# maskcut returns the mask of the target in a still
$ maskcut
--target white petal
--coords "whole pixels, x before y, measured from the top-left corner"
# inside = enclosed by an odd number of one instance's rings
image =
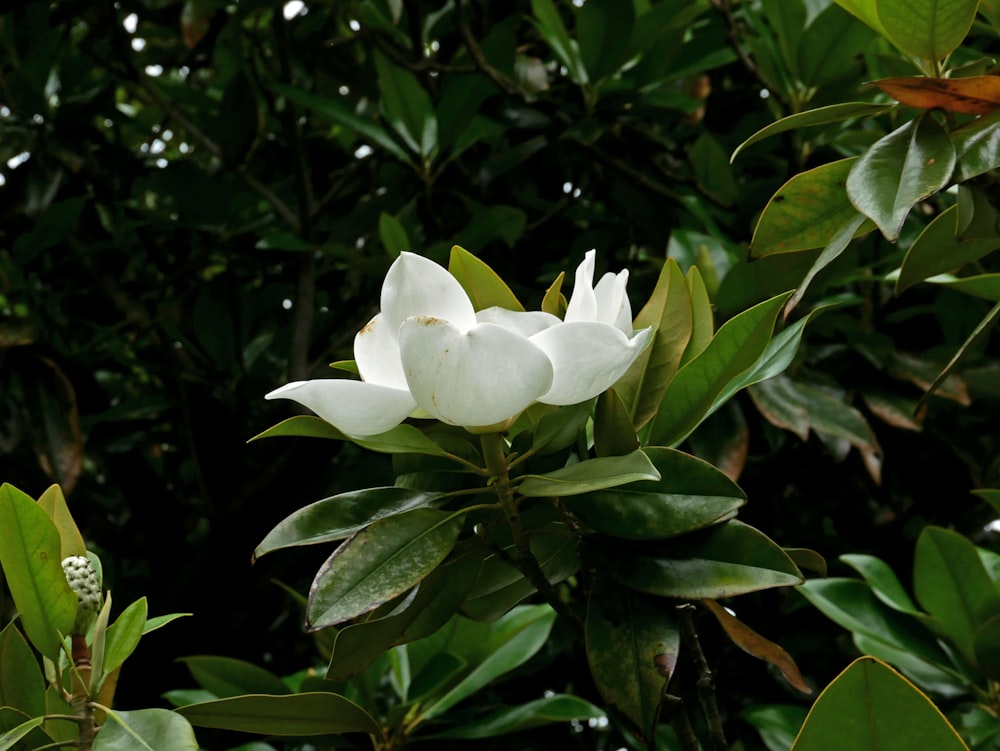
[[[293,382],[267,394],[266,399],[288,398],[310,409],[323,419],[349,435],[364,436],[382,433],[401,423],[415,409],[416,404],[409,392],[365,382],[343,379],[323,379]]]
[[[475,312],[472,304],[462,286],[445,268],[430,260],[412,253],[402,252],[387,272],[381,292],[381,311],[388,325],[396,332],[403,321],[412,316],[429,316],[444,319],[464,331],[475,325]]]
[[[359,331],[354,340],[354,353],[359,372],[364,381],[401,390],[408,390],[401,363],[398,342],[398,326],[394,329],[386,323],[384,315],[379,313],[366,326]]]
[[[590,250],[585,255],[585,260],[577,267],[572,294],[568,304],[564,320],[568,322],[596,320],[597,310],[597,300],[593,288],[593,278],[596,254],[596,250]]]
[[[610,273],[605,274],[594,289],[597,302],[597,315],[595,320],[611,324],[620,330],[628,336],[632,336],[632,313],[626,290],[628,271],[624,270],[617,275]]]
[[[497,307],[493,307],[480,311],[476,314],[477,322],[482,323],[493,323],[526,336],[531,336],[547,328],[561,323],[559,318],[551,314],[541,311],[513,311]]]
[[[548,329],[532,337],[531,341],[543,349],[553,364],[554,375],[552,387],[537,400],[547,404],[560,405],[576,404],[598,395],[613,385],[627,370],[651,339],[653,329],[645,329],[630,339],[612,325],[596,322],[572,322]]]
[[[429,413],[447,423],[471,427],[491,425],[505,421],[536,401],[538,397],[549,389],[552,381],[552,367],[546,355],[527,338],[494,324],[484,323],[464,332],[447,322],[436,318],[417,317],[407,320],[400,329],[400,346],[403,364],[411,392],[419,405]]]

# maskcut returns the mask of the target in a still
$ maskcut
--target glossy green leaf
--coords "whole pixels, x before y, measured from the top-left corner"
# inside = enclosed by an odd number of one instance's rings
[[[557,694],[516,706],[498,710],[481,719],[435,734],[433,738],[476,740],[489,739],[503,734],[525,730],[553,723],[568,723],[572,721],[583,721],[605,717],[604,711],[577,696]]]
[[[784,551],[789,557],[800,569],[814,572],[825,578],[828,574],[826,560],[820,554],[813,550],[807,548],[787,547],[783,547]]]
[[[572,81],[580,86],[588,82],[587,70],[583,63],[576,41],[570,38],[569,34],[556,6],[552,0],[532,0],[531,5],[537,28],[555,55],[566,68]]]
[[[250,441],[274,437],[311,437],[350,441],[364,448],[381,453],[415,453],[436,456],[448,456],[450,455],[418,429],[410,425],[402,424],[386,432],[377,435],[361,437],[348,436],[320,418],[309,415],[300,415],[289,418],[253,437]]]
[[[587,659],[595,682],[605,702],[626,716],[643,737],[650,738],[653,733],[664,689],[676,666],[680,647],[679,628],[670,603],[641,595],[621,586],[610,577],[598,575],[589,599],[585,627]]]
[[[765,351],[770,341],[776,317],[791,293],[776,296],[738,315],[722,326],[702,353],[679,371],[668,388],[659,411],[652,421],[649,437],[649,444],[673,446],[684,440],[717,405],[717,397],[728,385],[756,362]]]
[[[414,75],[390,61],[376,50],[373,55],[378,78],[382,113],[407,145],[427,162],[437,150],[437,122],[431,98]]]
[[[941,61],[959,46],[970,30],[978,8],[979,0],[925,0],[915,3],[904,0],[875,0],[876,12],[887,37],[902,50],[915,56],[930,61]]]
[[[15,605],[19,612],[26,635],[38,651],[52,660],[58,660],[61,647],[60,634],[68,635],[74,621],[77,609],[77,597],[67,583],[61,565],[61,541],[58,528],[43,508],[32,499],[6,482],[0,488],[0,563]]]
[[[941,275],[928,279],[929,282],[941,285],[972,296],[988,300],[992,302],[1000,302],[1000,273],[989,273],[960,278],[947,275]]]
[[[965,354],[977,345],[979,341],[988,335],[994,323],[1000,319],[1000,301],[993,307],[976,326],[928,388],[924,395],[918,403],[917,410],[921,408],[926,401],[942,384],[946,383],[955,367]]]
[[[289,85],[273,84],[272,88],[291,101],[315,112],[319,115],[354,132],[363,138],[375,144],[402,161],[409,161],[409,155],[380,125],[359,115],[335,98],[319,96]]]
[[[594,417],[594,444],[595,452],[598,457],[625,455],[637,450],[639,446],[638,439],[628,409],[614,388],[607,390],[598,397]]]
[[[655,287],[649,299],[634,320],[635,329],[655,327],[652,343],[640,355],[622,378],[615,384],[615,388],[629,409],[636,427],[640,428],[651,419],[659,407],[666,389],[679,368],[682,357],[691,337],[693,315],[691,297],[680,267],[674,259],[668,258],[663,265]]]
[[[35,655],[13,621],[0,631],[0,707],[9,707],[22,712],[29,717],[40,716],[46,713],[45,696],[45,683]]]
[[[895,610],[910,615],[920,615],[919,611],[893,571],[884,561],[871,555],[857,554],[840,555],[839,559],[860,573],[876,597],[884,603]]]
[[[740,144],[732,153],[730,161],[734,161],[739,153],[751,145],[769,137],[787,131],[807,127],[840,122],[856,118],[875,117],[892,109],[896,105],[864,102],[850,102],[826,106],[787,116],[761,129]]]
[[[957,182],[962,182],[1000,167],[1000,109],[977,118],[958,129],[951,132],[950,136],[956,150],[957,162],[955,178]]]
[[[921,233],[913,243],[905,255],[895,287],[896,296],[918,283],[936,275],[953,270],[978,259],[1000,246],[1000,237],[989,239],[961,239],[956,236],[956,222],[957,206],[951,206],[937,216]]]
[[[404,227],[401,222],[393,216],[385,212],[381,212],[378,223],[379,238],[389,257],[395,258],[403,251],[410,251],[412,247]]]
[[[444,695],[425,705],[421,712],[423,719],[429,719],[438,716],[496,679],[526,662],[545,645],[556,614],[547,604],[516,608],[501,619],[491,624],[481,624],[463,619],[457,619],[461,633],[453,636],[447,650],[464,659],[471,669]],[[465,644],[465,649],[456,649],[460,642]]]
[[[177,619],[184,617],[188,617],[192,615],[191,613],[174,613],[161,616],[152,617],[147,619],[143,628],[143,636],[162,627]]]
[[[414,586],[441,563],[454,546],[462,526],[460,517],[446,512],[424,509],[416,509],[379,520],[341,544],[319,570],[310,589],[306,623],[311,631],[334,625],[367,612]]]
[[[925,115],[902,126],[873,144],[851,167],[846,183],[848,197],[856,209],[873,220],[888,240],[894,242],[898,237],[904,221],[913,205],[941,190],[951,177],[956,161],[955,150],[946,132],[932,117]]]
[[[57,485],[52,485],[38,498],[38,503],[52,519],[60,533],[61,544],[60,553],[61,559],[71,556],[87,556],[87,548],[82,536],[70,512],[61,488]]]
[[[691,307],[691,333],[686,347],[680,361],[680,367],[684,366],[703,352],[711,342],[715,331],[713,305],[708,293],[705,283],[697,266],[693,266],[689,269],[686,280]]]
[[[585,460],[543,475],[524,475],[517,487],[518,492],[527,497],[559,497],[570,496],[641,480],[652,480],[659,479],[659,475],[647,456],[640,449],[623,456],[614,456]]]
[[[842,751],[849,748],[853,751],[911,751],[918,749],[941,751],[967,751],[965,744],[932,702],[908,681],[882,662],[870,657],[862,657],[855,661],[828,686],[816,701],[792,747],[792,751]]]
[[[449,261],[448,270],[460,283],[472,302],[474,308],[478,311],[493,307],[498,307],[515,311],[524,311],[524,307],[517,299],[506,283],[484,262],[463,248],[456,245],[452,247]]]
[[[808,713],[807,708],[794,705],[755,705],[741,712],[741,718],[755,727],[760,734],[762,740],[769,751],[787,751],[791,746]]]
[[[107,718],[94,743],[94,751],[198,751],[199,747],[190,723],[178,713],[164,709],[147,709],[132,711],[113,710],[104,707]]]
[[[631,3],[621,3],[616,0],[594,0],[579,8],[576,13],[576,33],[581,61],[589,79],[594,82],[614,73],[626,62],[625,57],[635,22],[635,9]]]
[[[717,140],[704,132],[688,149],[688,157],[696,183],[703,193],[723,206],[730,206],[740,197],[740,193],[724,150]]]
[[[25,738],[34,730],[42,725],[46,720],[42,717],[34,717],[14,727],[10,730],[0,735],[0,751],[7,751],[14,748],[17,744]]]
[[[991,187],[979,180],[971,180],[957,185],[956,216],[956,236],[963,240],[986,239],[996,239],[1000,233],[996,211],[992,204]]]
[[[292,513],[271,530],[254,551],[254,560],[268,553],[288,547],[315,544],[339,540],[349,537],[375,521],[414,509],[428,507],[441,495],[396,487],[378,487],[343,493],[308,505]]]
[[[576,442],[591,416],[594,401],[590,400],[579,404],[561,407],[543,415],[535,427],[533,437],[532,448],[544,454],[558,451]]]
[[[324,692],[308,692],[288,695],[269,695],[257,694],[238,696],[184,706],[175,711],[196,726],[282,736],[306,736],[362,732],[381,737],[381,730],[375,719],[359,705],[341,695]]]
[[[745,503],[746,497],[742,490],[722,472],[710,464],[690,455],[673,449],[650,447],[645,450],[661,476],[660,480],[631,483],[623,486],[567,498],[565,502],[570,509],[598,531],[619,539],[638,540],[665,539],[702,528],[734,516],[738,508]]]
[[[875,657],[890,664],[923,689],[944,696],[952,697],[967,694],[970,679],[951,666],[936,666],[894,644],[874,639],[856,631],[853,635],[853,642],[859,653]]]
[[[471,557],[464,557],[434,570],[428,577],[418,584],[416,594],[390,613],[342,628],[336,635],[330,662],[326,676],[328,680],[343,681],[359,674],[375,661],[378,656],[392,647],[429,636],[448,621],[462,604],[477,579],[478,569]]]
[[[974,649],[976,666],[991,680],[997,680],[1000,676],[1000,614],[989,619],[976,630],[974,637]]]
[[[1000,513],[1000,489],[988,488],[983,488],[970,491],[988,503],[995,512]]]
[[[933,636],[916,620],[902,615],[883,605],[875,596],[866,583],[855,579],[832,578],[823,580],[810,580],[797,589],[811,603],[837,624],[853,632],[896,648],[937,667],[948,667],[950,661]]]
[[[655,555],[623,550],[610,555],[606,563],[608,569],[621,584],[633,589],[655,595],[683,599],[720,599],[763,589],[802,584],[802,574],[784,551],[761,532],[736,520],[731,520],[718,526],[673,540],[663,553]]]
[[[751,244],[751,255],[758,258],[775,254],[790,253],[828,246],[833,235],[857,213],[844,190],[848,176],[859,159],[851,158],[834,162],[797,174],[785,183],[767,203],[758,221]],[[858,234],[869,231],[870,226],[863,224]]]
[[[227,657],[206,655],[178,658],[187,666],[198,685],[214,694],[218,698],[225,698],[246,694],[286,694],[291,692],[287,685],[271,672],[254,664],[241,660]]]
[[[921,533],[916,546],[913,579],[914,594],[921,607],[933,616],[938,626],[967,658],[975,660],[974,638],[976,631],[989,619],[1000,614],[1000,594],[987,573],[974,545],[958,533],[938,527],[929,526]]]
[[[120,667],[136,648],[145,629],[148,612],[146,597],[142,597],[127,607],[119,616],[107,631],[103,665],[103,673],[108,674]]]

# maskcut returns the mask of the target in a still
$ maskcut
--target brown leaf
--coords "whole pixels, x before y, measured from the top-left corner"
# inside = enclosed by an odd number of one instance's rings
[[[805,681],[793,659],[783,648],[758,634],[745,624],[738,620],[714,600],[700,600],[713,614],[731,640],[744,651],[775,666],[789,683],[802,693],[812,694],[813,690]]]
[[[1000,108],[1000,77],[991,75],[951,79],[910,76],[886,78],[866,84],[875,86],[905,105],[922,109],[939,109],[971,115],[982,115]]]

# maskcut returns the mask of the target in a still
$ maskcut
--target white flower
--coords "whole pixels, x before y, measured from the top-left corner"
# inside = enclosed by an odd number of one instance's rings
[[[410,416],[430,416],[449,424],[480,428],[506,423],[535,401],[559,406],[579,403],[602,393],[623,375],[651,338],[651,328],[632,335],[630,306],[626,294],[627,271],[606,275],[593,287],[595,251],[589,251],[578,269],[565,321],[542,311],[522,312],[493,308],[476,313],[463,287],[445,268],[413,253],[401,253],[387,273],[381,292],[381,311],[355,337],[354,354],[362,380],[328,379],[292,382],[266,395],[266,399],[287,398],[298,402],[349,435],[364,436],[386,432]]]

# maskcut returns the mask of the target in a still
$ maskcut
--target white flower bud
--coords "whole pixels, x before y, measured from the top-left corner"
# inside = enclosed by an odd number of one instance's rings
[[[69,556],[62,561],[63,570],[70,587],[78,596],[78,608],[75,621],[71,633],[75,635],[85,634],[101,607],[102,597],[97,575],[89,559],[83,556]]]

